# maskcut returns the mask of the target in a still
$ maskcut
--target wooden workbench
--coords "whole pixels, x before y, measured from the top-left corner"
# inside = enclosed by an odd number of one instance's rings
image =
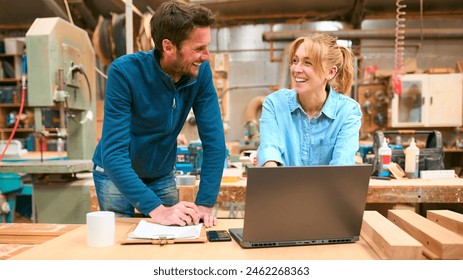
[[[13,260],[96,260],[100,259],[109,260],[147,260],[151,259],[166,260],[180,259],[187,260],[239,260],[252,259],[256,260],[263,259],[283,259],[287,260],[304,259],[350,259],[363,260],[380,259],[374,251],[364,240],[350,244],[339,244],[274,248],[242,249],[235,241],[227,242],[214,242],[166,245],[123,245],[117,244],[110,247],[98,248],[87,247],[86,234],[86,225],[82,225],[69,232],[9,258]],[[139,219],[117,219],[116,226],[116,240],[121,240]],[[225,229],[242,226],[244,220],[238,219],[220,219],[217,229]]]
[[[72,224],[42,224],[20,223],[0,223],[0,260],[7,259],[15,255],[30,249],[37,245],[45,242],[70,231],[78,227],[78,225]]]
[[[286,247],[243,249],[234,240],[227,242],[183,243],[163,245],[141,244],[121,245],[120,243],[140,220],[139,218],[122,218],[116,219],[116,244],[108,247],[94,248],[87,246],[87,225],[64,225],[22,224],[15,228],[11,226],[0,228],[0,242],[6,242],[10,244],[31,244],[36,246],[26,248],[11,255],[8,259],[15,260],[176,260],[316,260],[345,260],[404,259],[463,259],[463,215],[447,210],[428,211],[428,219],[408,210],[390,210],[388,219],[375,211],[365,211],[360,238],[357,243],[314,245]],[[214,229],[229,229],[243,226],[243,219],[219,219],[218,224]]]
[[[386,180],[370,179],[369,188],[367,198],[367,203],[463,203],[463,178],[452,178],[450,179],[422,179]],[[222,182],[217,202],[244,202],[246,193],[246,179],[242,179],[236,182]],[[180,193],[181,200],[193,201],[196,196],[197,190],[199,186],[198,182],[195,186],[178,186]]]

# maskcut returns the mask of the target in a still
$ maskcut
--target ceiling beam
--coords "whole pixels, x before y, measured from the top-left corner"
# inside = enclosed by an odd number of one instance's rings
[[[355,0],[352,10],[349,17],[349,21],[353,28],[356,29],[360,29],[365,16],[365,0]]]
[[[92,30],[95,29],[95,28],[97,24],[97,20],[93,15],[91,11],[83,0],[68,0],[69,5],[70,3],[70,7],[71,11],[81,17],[84,22],[86,23],[87,27],[87,28]]]
[[[66,12],[53,0],[42,0],[43,3],[52,11],[54,15],[63,19],[67,21],[69,21],[69,19]]]
[[[395,30],[391,29],[374,29],[368,30],[362,29],[364,30],[348,30],[328,31],[306,30],[277,31],[271,32],[263,32],[263,41],[292,41],[298,37],[309,36],[315,33],[321,33],[319,32],[327,33],[340,39],[347,39],[351,40],[358,39],[395,39]],[[447,28],[443,29],[431,28],[422,29],[405,29],[405,39],[420,39],[421,37],[425,39],[463,39],[463,28]]]

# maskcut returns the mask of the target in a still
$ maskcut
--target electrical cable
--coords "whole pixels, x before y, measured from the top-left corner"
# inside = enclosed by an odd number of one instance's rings
[[[0,161],[2,161],[5,154],[14,136],[20,121],[20,118],[22,114],[25,102],[26,88],[23,81],[23,83],[21,97],[21,101],[19,110],[14,127],[6,145],[5,146],[0,156]]]
[[[108,79],[108,76],[103,72],[99,69],[97,68],[95,68],[97,73],[101,75],[99,76],[101,76],[106,79]]]
[[[89,100],[90,106],[93,102],[93,95],[91,89],[90,83],[87,75],[83,69],[84,68],[80,67],[79,68],[78,72],[82,74],[84,77],[86,81],[87,86],[89,90],[89,94],[90,102]]]
[[[22,84],[21,101],[18,115],[14,126],[6,145],[5,146],[0,156],[0,161],[2,161],[5,154],[14,136],[20,121],[20,120],[25,103],[25,98],[27,87],[27,55],[24,53],[22,56],[23,62],[22,77]]]
[[[91,110],[91,109],[93,102],[93,95],[89,80],[87,75],[84,70],[82,65],[73,65],[69,70],[66,76],[66,82],[70,77],[70,76],[76,72],[77,72],[83,75],[85,79],[89,92],[89,104],[88,106],[89,108],[83,120],[78,121],[76,120],[76,116],[70,111],[70,108],[67,97],[65,100],[66,110],[70,118],[73,120],[82,124],[88,121],[92,121],[93,119],[93,114]],[[66,87],[67,83],[65,83]]]
[[[89,109],[86,114],[86,115],[83,120],[80,121],[81,125],[82,124],[88,121],[92,121],[93,119],[93,114],[91,110],[91,106],[93,103],[93,96],[89,80],[87,75],[84,71],[82,67],[79,68],[80,73],[84,76],[87,86],[89,90]]]

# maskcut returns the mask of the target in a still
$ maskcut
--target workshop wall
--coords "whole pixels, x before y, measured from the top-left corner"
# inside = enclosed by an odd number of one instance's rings
[[[230,110],[229,131],[226,140],[235,141],[241,140],[245,132],[245,116],[246,107],[253,98],[260,95],[266,95],[283,86],[280,81],[284,75],[289,75],[289,69],[284,69],[281,59],[284,54],[283,49],[291,42],[265,42],[262,38],[262,32],[288,30],[320,30],[327,31],[349,29],[351,28],[339,22],[307,22],[294,24],[254,25],[221,28],[213,31],[213,41],[210,49],[211,53],[228,53],[230,57],[229,87],[238,87],[230,92]],[[453,39],[438,39],[434,38],[414,39],[407,39],[405,33],[405,51],[404,58],[414,60],[419,72],[429,68],[446,68],[455,69],[456,63],[463,60],[463,38]],[[360,40],[360,44],[351,46],[360,50],[359,75],[358,83],[363,83],[365,67],[376,67],[381,75],[388,75],[394,70],[395,52],[394,44],[395,40],[392,36],[390,39],[374,40],[368,38]],[[460,28],[463,24],[463,19],[434,19],[423,21],[423,28],[433,28],[445,30],[447,28]],[[387,29],[394,30],[396,23],[395,19],[389,20],[365,20],[362,25],[362,29]],[[422,22],[418,19],[406,20],[406,28],[420,28]],[[250,88],[253,84],[256,88]]]
[[[229,55],[229,69],[227,74],[229,91],[229,113],[227,141],[238,141],[243,138],[245,131],[245,115],[247,106],[254,98],[268,94],[277,89],[286,86],[281,82],[290,72],[281,61],[284,54],[283,49],[291,42],[267,42],[262,39],[262,34],[269,31],[294,30],[348,30],[353,28],[339,22],[299,22],[297,23],[267,24],[251,24],[213,29],[212,42],[210,49],[212,54],[225,53]],[[421,70],[429,68],[446,68],[455,69],[456,63],[463,60],[463,38],[451,39],[409,39],[405,38],[405,58],[415,59],[417,68]],[[359,47],[361,58],[359,65],[359,83],[364,79],[364,71],[366,67],[376,67],[381,72],[391,71],[394,67],[394,38],[384,40],[361,39],[360,46],[353,45],[353,47]],[[463,24],[463,19],[436,18],[426,19],[422,22],[416,18],[406,21],[406,28],[436,28],[444,30],[448,28],[460,28]],[[397,23],[393,18],[389,20],[363,20],[362,29],[394,29]],[[9,30],[0,32],[0,37],[25,36],[20,31]],[[185,129],[192,138],[196,138],[195,125],[186,125]],[[98,96],[104,96],[103,92]]]
[[[457,62],[463,60],[463,38],[453,39],[438,39],[434,38],[412,39],[408,38],[405,32],[405,49],[404,58],[415,58],[417,63],[417,67],[421,70],[432,68],[448,68],[455,69]],[[378,40],[364,39],[361,43],[361,52],[364,67],[375,66],[382,70],[393,70],[395,58],[394,40]],[[406,29],[420,29],[422,24],[422,29],[440,29],[444,31],[449,28],[460,28],[463,24],[463,18],[461,19],[436,19],[426,20],[422,22],[417,19],[405,21]],[[395,20],[365,20],[362,25],[362,29],[389,29],[393,30],[396,24]]]

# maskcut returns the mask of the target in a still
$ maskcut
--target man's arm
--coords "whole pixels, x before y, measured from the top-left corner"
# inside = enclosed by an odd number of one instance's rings
[[[203,153],[203,159],[201,169],[201,179],[196,201],[200,212],[200,216],[203,220],[206,226],[210,226],[215,225],[216,221],[211,213],[211,209],[215,204],[219,190],[224,166],[225,162],[226,152],[225,138],[218,97],[212,81],[212,73],[208,63],[203,63],[202,67],[203,74],[198,81],[200,83],[199,92],[195,101],[193,108],[196,118],[199,135],[202,143]]]

